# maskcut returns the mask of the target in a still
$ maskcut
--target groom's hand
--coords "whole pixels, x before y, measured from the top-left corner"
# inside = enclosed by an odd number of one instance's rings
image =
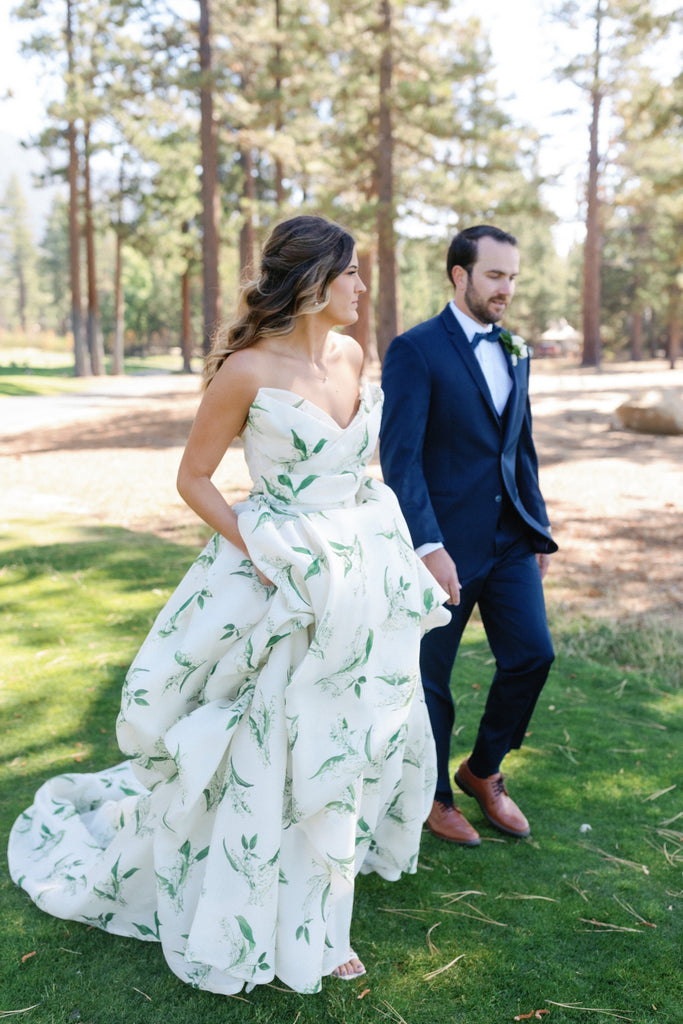
[[[551,555],[547,553],[536,553],[536,559],[540,569],[541,579],[544,579],[550,566]]]
[[[449,595],[446,604],[458,605],[460,601],[460,592],[461,588],[455,563],[443,547],[422,556],[422,560],[425,566],[441,586]]]

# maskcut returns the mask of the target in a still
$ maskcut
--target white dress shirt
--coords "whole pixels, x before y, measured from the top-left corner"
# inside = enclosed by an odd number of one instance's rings
[[[509,372],[506,358],[501,345],[481,340],[473,352],[480,365],[497,412],[501,416],[512,389],[512,383]],[[471,343],[475,333],[490,333],[493,325],[481,325],[459,309],[452,299],[448,306],[455,316],[467,339]]]
[[[512,384],[505,355],[500,344],[494,344],[482,339],[474,350],[474,354],[479,363],[495,407],[499,415],[502,414],[512,389]],[[449,307],[470,343],[476,333],[490,333],[492,325],[483,326],[463,312],[451,300]],[[416,553],[420,558],[444,546],[438,542],[429,542],[417,547]]]

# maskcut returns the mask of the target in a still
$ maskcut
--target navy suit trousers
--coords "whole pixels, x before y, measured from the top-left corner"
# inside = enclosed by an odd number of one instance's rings
[[[425,696],[436,744],[438,777],[435,798],[448,804],[452,801],[449,767],[450,744],[455,717],[450,681],[461,637],[476,603],[497,665],[469,762],[470,768],[480,778],[496,773],[508,751],[521,746],[538,697],[555,657],[547,622],[540,571],[526,531],[513,509],[509,507],[502,512],[490,557],[473,578],[462,580],[461,603],[453,607],[451,624],[427,633],[421,644],[420,663]]]

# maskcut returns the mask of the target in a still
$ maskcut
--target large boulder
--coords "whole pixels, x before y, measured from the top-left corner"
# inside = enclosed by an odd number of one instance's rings
[[[668,390],[651,390],[630,399],[620,405],[616,411],[618,418],[625,427],[642,433],[678,435],[683,434],[683,397],[679,391]]]

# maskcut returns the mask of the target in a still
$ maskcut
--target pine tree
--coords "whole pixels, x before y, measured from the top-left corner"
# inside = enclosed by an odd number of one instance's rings
[[[28,205],[17,176],[13,174],[10,178],[0,208],[0,252],[4,257],[4,290],[11,303],[6,313],[10,327],[18,326],[23,333],[27,332],[30,321],[37,313],[38,290],[36,268],[37,254],[30,223]]]
[[[601,123],[606,100],[616,96],[634,60],[657,38],[668,30],[668,19],[654,16],[650,0],[565,0],[556,11],[557,18],[572,29],[588,21],[593,29],[593,47],[589,53],[579,55],[559,72],[561,77],[572,81],[583,90],[588,99],[590,111],[588,167],[586,197],[586,230],[583,271],[583,366],[599,366],[601,361],[601,289],[603,234],[604,229],[601,198],[601,175],[605,169],[605,155],[600,152]]]
[[[46,296],[45,309],[41,319],[45,328],[54,330],[59,334],[65,334],[69,331],[71,309],[69,261],[69,218],[68,199],[58,195],[54,200],[48,216],[40,246],[38,269],[41,282],[41,289]]]

